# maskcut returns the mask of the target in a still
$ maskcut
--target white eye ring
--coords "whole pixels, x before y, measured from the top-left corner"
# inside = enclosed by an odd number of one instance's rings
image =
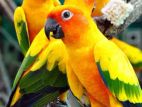
[[[73,14],[72,12],[68,10],[64,10],[61,15],[62,19],[65,21],[66,21],[72,18]]]

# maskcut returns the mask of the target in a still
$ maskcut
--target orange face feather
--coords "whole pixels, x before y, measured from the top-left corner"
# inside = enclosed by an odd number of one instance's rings
[[[64,33],[65,37],[62,40],[67,44],[71,45],[72,44],[76,43],[80,40],[81,41],[85,38],[81,37],[80,32],[87,32],[86,28],[87,29],[89,28],[88,24],[89,25],[87,21],[85,21],[86,19],[86,17],[81,17],[85,15],[84,13],[78,10],[74,9],[74,8],[72,5],[70,9],[68,9],[68,5],[67,5],[63,7],[59,6],[54,9],[53,10],[49,15],[48,18],[50,18],[56,20],[59,24],[60,25],[62,26],[62,29],[65,34]],[[67,11],[71,11],[71,17],[68,21],[68,19],[64,19],[64,15],[63,17],[64,12],[66,12]],[[82,22],[81,24],[79,21],[80,19]],[[80,28],[82,29],[77,29]],[[72,32],[73,31],[75,32]]]

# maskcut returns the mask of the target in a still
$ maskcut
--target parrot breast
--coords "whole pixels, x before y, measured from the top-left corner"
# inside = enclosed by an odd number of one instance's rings
[[[74,72],[82,84],[85,88],[88,94],[92,96],[90,97],[102,104],[106,106],[107,107],[108,107],[109,104],[110,106],[109,98],[108,93],[109,95],[109,92],[102,79],[100,75],[96,65],[95,62],[93,54],[93,47],[92,49],[88,48],[84,48],[82,49],[74,50],[72,53],[70,50],[69,55],[69,61]],[[76,55],[80,55],[79,57]],[[101,95],[101,100],[100,98]]]

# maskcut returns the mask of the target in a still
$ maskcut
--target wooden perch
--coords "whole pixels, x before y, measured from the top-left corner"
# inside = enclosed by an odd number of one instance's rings
[[[14,3],[13,0],[5,0],[5,1],[13,12],[14,12],[14,11],[16,7],[15,1]]]
[[[103,33],[104,35],[108,36],[112,37],[110,36],[116,35],[126,29],[127,27],[138,19],[139,19],[139,18],[142,14],[142,4],[141,0],[129,0],[129,4],[130,3],[134,6],[134,10],[133,11],[130,15],[125,21],[124,24],[118,27],[117,27],[113,25],[107,20],[103,17],[105,16],[98,17],[93,18],[95,19],[99,28]]]
[[[15,3],[13,1],[7,0],[0,0],[0,8],[1,12],[5,12],[4,13],[8,18],[9,20],[13,21],[13,14],[16,7]]]
[[[7,72],[6,68],[3,62],[2,57],[1,50],[0,53],[0,72],[3,82],[4,82],[7,94],[10,95],[11,91],[10,84],[10,80],[8,75]]]

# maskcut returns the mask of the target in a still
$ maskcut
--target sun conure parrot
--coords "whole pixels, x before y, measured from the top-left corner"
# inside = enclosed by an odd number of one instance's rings
[[[48,103],[53,101],[62,93],[68,89],[67,78],[66,80],[65,70],[66,56],[66,52],[63,45],[64,45],[61,40],[55,40],[53,39],[49,42],[44,32],[44,29],[42,29],[33,41],[26,55],[18,72],[15,79],[12,90],[13,91],[8,104],[7,107],[25,107],[38,106],[40,107],[47,104]],[[62,48],[62,51],[59,49]]]
[[[79,99],[82,98],[83,93],[87,93],[91,103],[91,107],[123,107],[119,101],[128,101],[135,104],[142,103],[142,91],[140,86],[136,75],[127,57],[121,50],[120,48],[111,41],[110,41],[100,32],[90,14],[90,9],[83,11],[81,7],[65,5],[63,6],[59,6],[54,8],[48,16],[47,22],[45,26],[45,31],[48,39],[51,40],[50,35],[52,31],[53,33],[52,37],[63,41],[64,44],[67,51],[66,52],[67,60],[66,67],[66,71],[69,85],[74,95]]]
[[[16,8],[15,12],[14,13],[14,22],[16,31],[19,44],[21,49],[24,54],[26,54],[27,51],[30,45],[34,38],[39,32],[43,27],[46,20],[46,16],[47,16],[51,9],[58,5],[60,5],[60,2],[57,0],[36,0],[38,1],[32,0],[23,0],[22,6]]]

